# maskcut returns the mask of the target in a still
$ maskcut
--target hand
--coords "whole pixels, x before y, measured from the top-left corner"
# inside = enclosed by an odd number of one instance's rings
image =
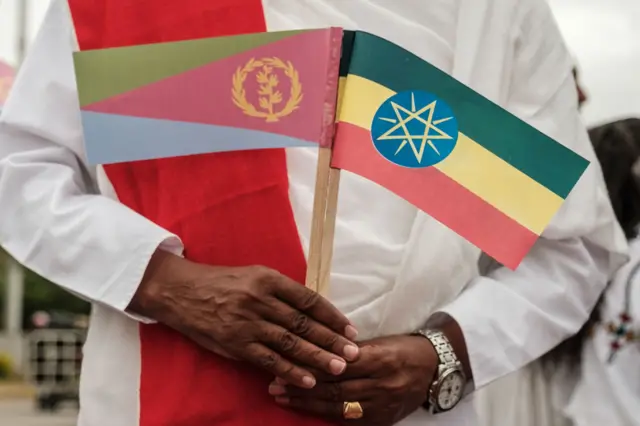
[[[216,267],[194,263],[159,250],[152,258],[142,283],[130,306],[131,310],[159,321],[177,330],[205,348],[226,357],[248,361],[293,384],[307,388],[314,387],[316,380],[308,367],[333,375],[341,374],[346,368],[346,360],[357,360],[359,349],[345,337],[355,339],[357,331],[335,307],[319,295],[273,270],[263,267]]]
[[[348,425],[386,426],[395,424],[419,408],[427,399],[428,391],[435,376],[438,364],[438,358],[434,348],[428,340],[421,336],[395,336],[376,339],[361,343],[361,352],[358,360],[348,365],[346,372],[339,377],[320,377],[317,385],[312,389],[304,389],[284,384],[281,379],[271,384],[269,391],[279,405],[307,412],[333,420],[343,420],[343,402],[359,402],[363,409],[364,415],[362,419],[345,421]]]

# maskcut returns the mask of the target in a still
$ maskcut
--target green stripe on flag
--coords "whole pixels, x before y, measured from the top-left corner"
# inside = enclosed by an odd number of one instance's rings
[[[385,40],[370,34],[358,32],[352,52],[349,73],[374,81],[396,92],[415,90],[420,90],[432,93],[449,104],[453,110],[458,121],[460,131],[505,161],[563,198],[567,196],[586,168],[589,162],[561,144],[545,135],[471,89],[430,64],[407,51]]]
[[[343,37],[341,57],[339,72],[339,77],[345,77],[348,75],[351,56],[356,35],[356,31],[345,30],[343,33]]]
[[[302,33],[307,31],[283,31],[251,34],[239,36],[210,38],[184,41],[85,51],[73,53],[81,107],[94,103],[199,67],[210,63]]]

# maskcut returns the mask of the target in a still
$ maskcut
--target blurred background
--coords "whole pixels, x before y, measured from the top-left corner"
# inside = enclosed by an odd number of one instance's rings
[[[81,351],[90,305],[68,294],[31,271],[24,269],[0,249],[0,426],[71,426],[76,424],[78,377],[82,355]],[[9,91],[16,73],[37,33],[49,5],[50,0],[0,0],[0,111]]]
[[[67,294],[32,272],[24,269],[0,250],[0,424],[10,426],[56,425],[69,426],[75,424],[74,386],[81,356],[80,351],[89,308],[88,304]],[[587,125],[592,126],[622,118],[640,116],[640,25],[640,0],[549,0],[569,47],[575,56],[580,78],[589,99],[582,112]],[[35,37],[49,4],[49,0],[0,0],[0,108],[10,90],[14,75]],[[65,386],[46,385],[50,379]],[[57,358],[57,364],[50,364],[49,358]]]

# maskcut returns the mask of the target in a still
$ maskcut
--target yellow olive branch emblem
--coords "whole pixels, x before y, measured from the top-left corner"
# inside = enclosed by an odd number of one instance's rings
[[[243,67],[239,67],[233,75],[232,96],[234,104],[240,108],[244,114],[252,117],[265,118],[267,122],[277,122],[281,118],[289,115],[298,108],[303,97],[301,85],[298,72],[290,61],[285,62],[277,57],[257,59],[253,58]],[[258,90],[259,100],[259,110],[247,100],[244,85],[247,77],[258,69],[256,80],[259,86]],[[276,107],[283,102],[282,92],[278,90],[279,80],[277,75],[273,73],[273,69],[281,69],[290,80],[291,85],[289,98],[282,109],[276,111]]]

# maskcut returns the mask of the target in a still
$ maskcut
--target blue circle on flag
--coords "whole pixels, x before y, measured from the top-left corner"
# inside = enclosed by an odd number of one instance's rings
[[[448,157],[455,148],[458,138],[458,124],[451,108],[443,101],[430,93],[421,91],[404,91],[396,94],[387,99],[379,108],[374,116],[371,128],[371,132],[373,143],[377,151],[386,159],[397,165],[409,168],[425,168],[436,164]]]

